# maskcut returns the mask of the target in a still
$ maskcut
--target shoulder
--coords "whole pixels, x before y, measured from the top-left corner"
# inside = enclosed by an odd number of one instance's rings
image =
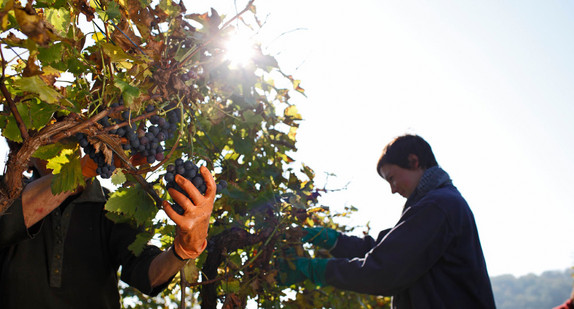
[[[470,208],[463,196],[460,193],[454,185],[447,185],[433,190],[428,193],[412,207],[414,209],[424,213],[429,211],[442,213],[450,221],[454,219],[459,220],[471,214]]]
[[[461,206],[469,207],[467,203],[458,190],[454,185],[450,184],[430,191],[421,199],[420,203],[428,203],[446,207]]]

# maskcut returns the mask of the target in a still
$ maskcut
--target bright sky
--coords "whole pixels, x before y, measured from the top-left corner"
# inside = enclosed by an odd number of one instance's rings
[[[294,96],[291,102],[296,103],[305,119],[298,133],[298,152],[294,157],[316,169],[318,183],[324,183],[328,172],[338,176],[328,178],[328,188],[337,189],[349,183],[347,190],[326,195],[321,201],[336,210],[350,204],[360,209],[347,224],[364,226],[369,221],[373,235],[397,223],[404,201],[402,197],[391,194],[388,184],[377,175],[375,167],[383,146],[398,134],[417,133],[429,141],[441,166],[448,172],[473,209],[490,275],[540,273],[546,270],[562,270],[574,265],[574,211],[568,188],[574,184],[574,164],[569,154],[574,153],[574,40],[574,3],[569,1],[465,1],[389,1],[371,0],[343,1],[292,1],[256,1],[259,16],[266,22],[261,34],[270,53],[276,56],[284,71],[302,80],[308,98]],[[223,5],[209,1],[216,10]]]
[[[259,17],[267,22],[259,35],[269,52],[277,58],[284,71],[302,80],[308,98],[295,95],[291,101],[297,105],[304,118],[298,134],[298,152],[293,156],[315,169],[320,187],[327,179],[326,172],[338,175],[328,179],[327,188],[338,189],[348,184],[347,190],[329,193],[321,201],[335,210],[352,205],[360,209],[347,224],[364,226],[368,221],[375,237],[379,230],[394,226],[399,217],[405,199],[391,193],[388,184],[377,175],[375,166],[383,146],[396,136],[406,133],[418,133],[431,144],[439,163],[449,174],[472,208],[476,219],[490,275],[540,273],[546,270],[562,270],[574,265],[574,208],[568,192],[574,183],[574,163],[570,157],[574,152],[574,2],[564,0],[534,1],[384,1],[380,0],[330,1],[255,1]],[[234,0],[187,1],[186,6],[190,12],[205,12],[212,6],[223,14]],[[246,2],[237,0],[237,6],[240,11]]]

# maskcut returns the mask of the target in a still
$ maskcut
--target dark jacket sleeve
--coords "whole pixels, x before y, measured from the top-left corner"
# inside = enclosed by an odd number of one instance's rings
[[[41,227],[42,220],[29,229],[25,226],[22,207],[22,203],[20,197],[19,199],[14,200],[12,204],[3,215],[0,215],[0,249],[34,237]]]
[[[152,289],[149,277],[149,268],[154,258],[162,252],[158,247],[151,245],[146,245],[141,253],[137,256],[128,248],[133,242],[139,232],[138,230],[125,223],[117,224],[112,223],[112,232],[110,238],[110,249],[116,258],[116,263],[122,265],[121,276],[122,280],[131,286],[136,288],[143,293],[151,296],[155,296],[168,286],[172,278],[165,283]]]
[[[380,232],[378,236],[376,242],[372,237],[368,235],[362,238],[355,236],[350,236],[342,234],[338,236],[336,245],[330,252],[334,257],[341,258],[347,258],[349,259],[357,257],[363,257],[374,247],[376,243],[380,242],[385,235],[392,229],[388,229]]]
[[[410,286],[428,271],[435,262],[442,256],[453,236],[445,215],[442,210],[434,205],[426,205],[422,207],[413,207],[407,210],[397,225],[388,233],[384,239],[362,258],[347,259],[341,258],[331,259],[327,265],[325,276],[326,283],[342,289],[371,294],[384,295],[392,295]]]

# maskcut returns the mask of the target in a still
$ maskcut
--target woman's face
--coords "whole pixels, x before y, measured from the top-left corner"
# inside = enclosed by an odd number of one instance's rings
[[[415,190],[424,172],[425,171],[418,166],[418,162],[417,160],[415,167],[411,169],[406,169],[394,164],[386,164],[381,167],[381,174],[383,177],[390,185],[392,193],[399,193],[402,197],[408,198]]]

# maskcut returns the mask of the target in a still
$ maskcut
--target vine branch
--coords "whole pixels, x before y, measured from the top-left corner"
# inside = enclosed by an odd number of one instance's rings
[[[0,53],[2,64],[2,75],[0,78],[0,90],[7,102],[10,110],[13,115],[15,119],[21,134],[23,140],[29,139],[28,131],[17,109],[16,105],[11,96],[4,83],[5,79],[5,59],[1,48]]]

